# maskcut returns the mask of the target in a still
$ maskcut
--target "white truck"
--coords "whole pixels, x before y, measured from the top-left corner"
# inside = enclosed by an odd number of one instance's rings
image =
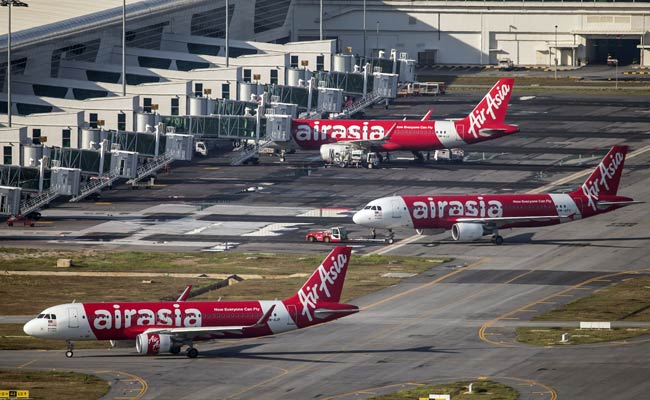
[[[379,166],[379,155],[375,152],[348,144],[340,143],[336,143],[332,144],[323,144],[320,149],[322,159],[328,164],[343,167],[361,167],[374,168]]]
[[[206,143],[202,141],[198,141],[196,142],[195,143],[195,153],[204,156],[204,157],[208,155],[208,149]]]

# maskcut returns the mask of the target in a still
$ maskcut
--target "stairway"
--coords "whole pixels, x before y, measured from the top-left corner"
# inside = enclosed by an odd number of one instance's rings
[[[43,192],[37,196],[30,198],[29,200],[23,201],[20,207],[20,215],[26,215],[36,210],[49,203],[61,194],[56,192],[51,189]]]
[[[256,157],[254,156],[259,156],[259,151],[270,146],[274,141],[268,139],[261,141],[258,145],[254,146],[250,149],[246,150],[241,150],[241,152],[238,156],[234,157],[231,163],[232,166],[236,166],[241,165],[251,158]]]
[[[138,167],[135,177],[127,181],[127,184],[131,184],[136,183],[162,168],[166,165],[170,163],[174,160],[173,156],[169,153],[165,153],[154,158],[149,162]]]
[[[373,92],[344,108],[341,113],[333,114],[330,119],[339,119],[348,118],[355,113],[360,111],[384,99],[385,98],[375,92]]]
[[[106,175],[106,174],[97,176],[97,179],[88,182],[80,187],[80,192],[78,195],[71,198],[69,202],[76,202],[81,200],[88,196],[101,190],[102,189],[111,185],[120,178],[120,174],[114,173]]]

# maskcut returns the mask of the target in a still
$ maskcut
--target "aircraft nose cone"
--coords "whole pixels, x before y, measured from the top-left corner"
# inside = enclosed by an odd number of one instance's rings
[[[34,320],[30,320],[24,325],[23,329],[24,333],[30,336],[34,336],[36,333],[36,323]]]
[[[355,224],[362,224],[363,217],[362,216],[363,211],[359,211],[354,214],[352,219]]]

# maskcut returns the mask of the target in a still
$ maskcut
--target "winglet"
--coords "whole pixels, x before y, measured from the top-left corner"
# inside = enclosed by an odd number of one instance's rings
[[[189,295],[192,288],[192,285],[188,285],[178,298],[176,301],[177,302],[181,302],[186,301]]]
[[[433,109],[429,109],[427,113],[425,114],[421,120],[422,121],[428,121],[430,118],[433,112]]]
[[[268,321],[272,315],[275,307],[277,305],[273,304],[269,309],[252,327],[261,327],[265,325]]]
[[[384,140],[389,140],[391,136],[395,130],[397,123],[395,123],[388,129],[387,133],[384,136]]]

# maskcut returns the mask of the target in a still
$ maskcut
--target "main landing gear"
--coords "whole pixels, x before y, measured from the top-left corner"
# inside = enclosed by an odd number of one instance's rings
[[[67,350],[65,354],[67,358],[69,358],[73,357],[74,353],[73,352],[74,343],[71,341],[66,341],[67,345]]]
[[[195,358],[198,356],[199,352],[196,348],[192,347],[189,347],[186,354],[188,358]]]
[[[493,230],[493,234],[491,239],[492,243],[499,246],[503,244],[504,240],[502,236],[499,235],[497,229]]]

